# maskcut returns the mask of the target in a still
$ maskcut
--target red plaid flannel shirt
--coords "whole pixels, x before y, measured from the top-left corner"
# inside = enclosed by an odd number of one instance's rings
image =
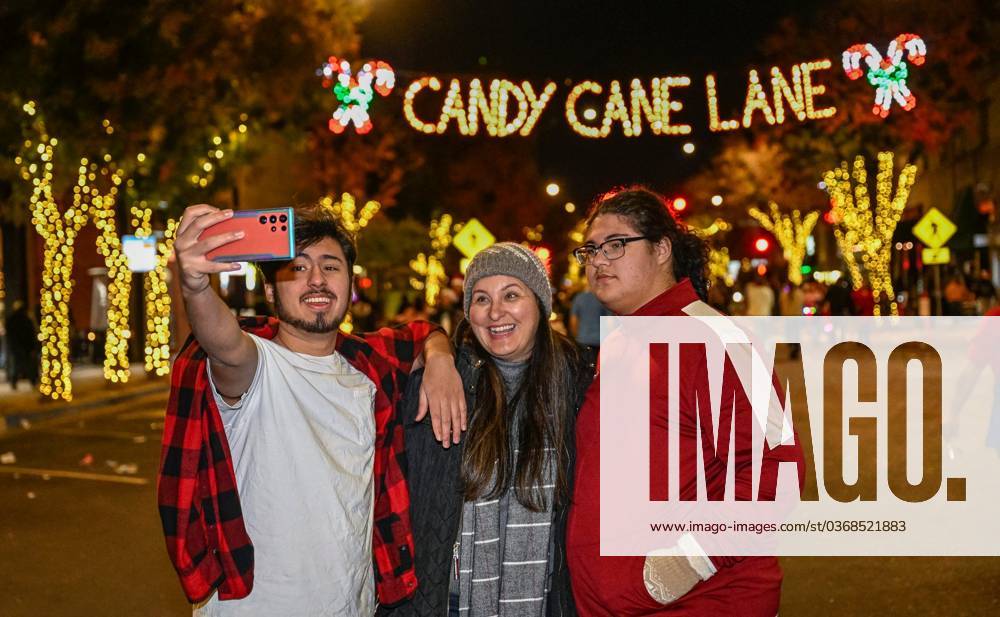
[[[247,597],[253,586],[253,547],[245,529],[230,450],[208,378],[206,354],[192,337],[184,344],[173,364],[171,391],[166,414],[158,484],[158,505],[168,552],[189,602],[201,602],[217,588],[221,600]],[[370,378],[378,387],[374,406],[376,433],[374,466],[375,490],[373,537],[373,558],[379,602],[390,605],[411,596],[417,585],[413,562],[413,539],[410,521],[402,422],[395,409],[405,389],[405,380],[428,335],[438,328],[429,323],[417,321],[398,328],[387,328],[358,337],[339,333],[336,347],[349,363]],[[245,330],[263,338],[273,338],[278,330],[276,319],[253,318],[240,321]]]

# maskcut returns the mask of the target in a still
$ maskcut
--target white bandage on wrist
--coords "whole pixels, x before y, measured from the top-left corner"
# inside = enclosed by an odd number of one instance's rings
[[[643,573],[644,581],[647,591],[653,599],[662,604],[669,604],[684,595],[699,582],[712,576],[716,571],[713,564],[691,535],[687,534],[678,540],[676,547],[651,552],[645,559]]]

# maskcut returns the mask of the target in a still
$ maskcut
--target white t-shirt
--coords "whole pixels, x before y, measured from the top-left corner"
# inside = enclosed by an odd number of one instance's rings
[[[220,601],[216,594],[193,612],[197,617],[263,616],[371,616],[376,608],[372,557],[373,471],[375,432],[374,408],[375,384],[337,353],[321,357],[294,353],[277,343],[251,335],[258,351],[258,367],[250,388],[236,405],[227,405],[212,385],[230,447],[245,524],[254,548],[254,582],[252,592],[244,599]]]

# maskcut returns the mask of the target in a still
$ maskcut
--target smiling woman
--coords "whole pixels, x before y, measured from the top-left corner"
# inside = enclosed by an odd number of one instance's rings
[[[524,282],[510,275],[492,275],[479,280],[473,288],[468,318],[476,337],[491,356],[511,362],[520,363],[530,358],[541,312],[536,298]]]
[[[412,422],[412,409],[404,412],[415,546],[415,565],[420,585],[413,600],[381,612],[392,617],[507,614],[500,607],[518,606],[517,615],[575,615],[565,556],[565,531],[567,507],[572,488],[575,418],[584,390],[593,378],[593,365],[574,342],[549,328],[548,316],[552,309],[552,291],[544,265],[530,249],[510,242],[493,245],[474,256],[466,272],[464,305],[467,317],[456,328],[457,363],[467,394],[467,406],[470,411],[468,432],[458,447],[445,450],[434,439],[430,425]]]

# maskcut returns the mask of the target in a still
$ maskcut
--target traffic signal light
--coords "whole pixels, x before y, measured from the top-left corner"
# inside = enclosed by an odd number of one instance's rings
[[[672,207],[674,211],[678,213],[682,212],[686,209],[687,205],[687,200],[683,197],[676,197],[672,202]]]
[[[753,245],[756,252],[761,255],[765,254],[769,251],[770,247],[770,242],[767,238],[763,237],[759,237],[754,241]]]

